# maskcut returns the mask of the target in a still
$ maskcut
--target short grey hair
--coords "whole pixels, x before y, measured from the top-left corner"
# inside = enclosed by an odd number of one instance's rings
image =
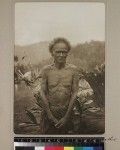
[[[66,44],[68,52],[69,50],[70,52],[71,47],[70,43],[67,39],[61,37],[55,38],[54,38],[52,42],[51,40],[51,43],[49,45],[49,50],[51,54],[53,52],[53,48],[55,45],[56,44],[62,42]]]

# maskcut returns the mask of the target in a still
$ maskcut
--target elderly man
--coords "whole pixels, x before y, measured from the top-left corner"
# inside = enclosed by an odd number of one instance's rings
[[[78,88],[78,72],[76,66],[69,64],[66,63],[66,59],[71,48],[70,44],[69,43],[66,39],[62,38],[56,38],[51,42],[49,46],[49,50],[54,60],[54,63],[50,65],[46,66],[42,69],[42,78],[40,94],[42,100],[43,106],[43,110],[42,119],[41,121],[43,124],[42,128],[43,134],[66,134],[71,130],[72,126],[72,118],[74,103],[77,94]]]

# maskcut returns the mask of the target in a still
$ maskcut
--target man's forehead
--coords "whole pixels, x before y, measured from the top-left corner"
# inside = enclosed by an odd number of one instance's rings
[[[54,46],[54,49],[68,49],[68,46],[63,42],[58,42],[60,43],[56,43]]]

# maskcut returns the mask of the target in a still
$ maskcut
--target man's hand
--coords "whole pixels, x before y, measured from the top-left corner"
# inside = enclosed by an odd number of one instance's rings
[[[51,122],[54,123],[55,126],[58,122],[58,121],[53,115],[49,115],[48,117]]]
[[[64,118],[63,116],[62,120],[61,118],[57,124],[55,124],[56,129],[57,128],[61,128],[62,127],[67,123],[68,117],[65,116]]]

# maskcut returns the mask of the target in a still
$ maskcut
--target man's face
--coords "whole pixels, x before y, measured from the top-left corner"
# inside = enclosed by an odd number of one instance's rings
[[[68,54],[68,48],[66,44],[62,42],[58,42],[60,43],[56,43],[53,48],[53,52],[52,55],[54,58],[55,62],[60,63],[65,63],[66,62],[66,58]]]

